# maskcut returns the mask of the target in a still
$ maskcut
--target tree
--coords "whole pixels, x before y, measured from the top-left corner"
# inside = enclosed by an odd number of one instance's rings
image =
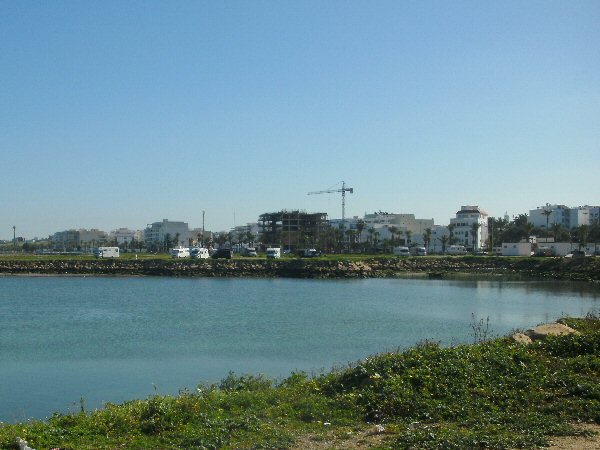
[[[553,211],[550,209],[544,209],[542,212],[543,215],[546,216],[546,237],[548,237],[549,233],[549,217],[552,213]]]
[[[168,233],[164,235],[164,251],[168,253],[168,249],[172,246],[172,242],[170,233]]]
[[[449,236],[445,235],[444,234],[441,238],[437,238],[440,240],[442,247],[442,253],[444,253],[445,255],[446,249],[446,245],[447,245],[449,240]]]
[[[371,245],[372,247],[373,245],[373,237],[375,232],[375,228],[374,227],[370,227],[367,231],[369,235],[369,241]]]
[[[228,239],[227,233],[223,232],[219,232],[216,237],[216,239],[215,241],[219,247],[219,248],[223,247],[226,242],[227,242],[227,237]]]
[[[523,228],[525,235],[526,236],[524,236],[527,241],[529,241],[531,237],[534,233],[535,227],[532,223],[528,222],[523,226]]]
[[[373,247],[377,247],[378,243],[379,243],[379,239],[380,233],[379,231],[374,231],[373,238]]]
[[[406,240],[407,246],[410,246],[412,233],[410,230],[406,230],[404,233],[406,236]]]
[[[356,229],[359,236],[359,242],[362,241],[362,233],[364,230],[366,226],[364,220],[360,219],[356,221]]]
[[[253,246],[254,246],[254,242],[256,238],[256,237],[251,231],[247,231],[246,234],[246,241]]]
[[[474,222],[471,226],[471,230],[472,240],[473,250],[477,250],[478,246],[477,238],[478,236],[478,232],[481,225],[477,222]]]
[[[582,224],[575,228],[575,232],[576,238],[579,244],[580,249],[586,246],[589,233],[589,226],[584,224]]]
[[[426,228],[424,233],[423,236],[424,245],[427,250],[429,250],[429,246],[431,242],[432,231],[430,227]]]
[[[552,224],[551,229],[554,239],[555,242],[558,242],[563,239],[560,238],[565,234],[564,226],[563,228],[562,224],[556,222]]]
[[[454,234],[454,230],[456,227],[456,225],[452,223],[450,223],[447,227],[449,231],[449,237],[448,241],[450,245],[453,245],[455,242]]]
[[[393,226],[388,226],[388,229],[391,235],[391,237],[390,242],[392,246],[395,244],[395,234],[397,234],[399,230],[398,227],[391,225]]]

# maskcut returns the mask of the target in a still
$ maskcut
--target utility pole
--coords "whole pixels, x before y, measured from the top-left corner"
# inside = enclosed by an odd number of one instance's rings
[[[201,247],[204,248],[204,243],[205,225],[205,212],[206,211],[202,210],[202,232]]]
[[[13,252],[16,253],[16,226],[13,225]]]

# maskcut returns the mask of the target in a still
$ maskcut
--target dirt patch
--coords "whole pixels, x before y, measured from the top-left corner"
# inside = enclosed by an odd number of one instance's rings
[[[295,450],[362,450],[382,446],[386,438],[391,436],[372,427],[367,429],[337,430],[329,432],[325,431],[321,434],[311,434],[299,436],[295,444],[292,448]],[[585,424],[576,426],[577,431],[582,434],[574,436],[564,436],[552,438],[550,447],[547,450],[600,450],[600,425],[596,424]]]
[[[373,448],[381,445],[386,437],[386,433],[374,426],[367,429],[357,429],[337,430],[329,432],[326,431],[321,434],[311,434],[299,436],[295,444],[292,448],[296,450],[327,450],[331,449],[342,450],[359,450]]]
[[[600,450],[600,425],[596,424],[584,424],[586,425],[576,426],[577,430],[586,433],[595,433],[594,435],[590,436],[583,435],[575,436],[556,437],[552,439],[552,445],[548,448],[551,450]]]

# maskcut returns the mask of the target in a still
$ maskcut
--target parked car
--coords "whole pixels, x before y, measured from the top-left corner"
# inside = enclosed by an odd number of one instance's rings
[[[218,249],[212,254],[212,258],[217,259],[231,259],[232,257],[232,253],[231,249],[221,248],[222,249]]]
[[[257,252],[255,248],[253,247],[242,247],[240,251],[241,256],[251,257],[255,257],[257,256]]]
[[[195,247],[190,250],[190,255],[192,258],[199,259],[205,259],[209,257],[209,253],[208,249]]]
[[[393,251],[394,255],[399,256],[410,256],[410,251],[408,247],[402,246],[398,246],[400,247],[395,247]]]
[[[272,247],[274,248],[267,248],[266,251],[266,255],[267,259],[271,259],[280,258],[281,256],[281,249],[276,247]]]
[[[551,248],[545,247],[540,247],[535,251],[533,256],[540,257],[548,257],[555,256],[554,252]]]
[[[585,256],[589,256],[582,250],[573,250],[570,255],[570,257],[575,258],[584,258]],[[569,255],[566,256],[569,257]]]

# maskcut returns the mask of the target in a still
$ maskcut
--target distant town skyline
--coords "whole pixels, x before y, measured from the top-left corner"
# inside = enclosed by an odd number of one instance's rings
[[[340,186],[342,180],[355,191],[346,197],[346,217],[382,210],[431,219],[444,226],[462,205],[479,205],[494,217],[524,213],[548,202],[573,206],[598,204],[600,188],[600,51],[600,1],[551,2],[545,1],[487,3],[474,1],[438,2],[355,1],[146,3],[110,1],[100,3],[64,2],[4,2],[0,7],[0,94],[3,106],[0,110],[0,239],[11,240],[15,225],[17,236],[42,237],[68,228],[138,229],[163,218],[185,221],[200,228],[204,209],[206,229],[217,231],[255,221],[262,212],[297,208],[341,218],[340,194],[306,195],[310,192]]]

